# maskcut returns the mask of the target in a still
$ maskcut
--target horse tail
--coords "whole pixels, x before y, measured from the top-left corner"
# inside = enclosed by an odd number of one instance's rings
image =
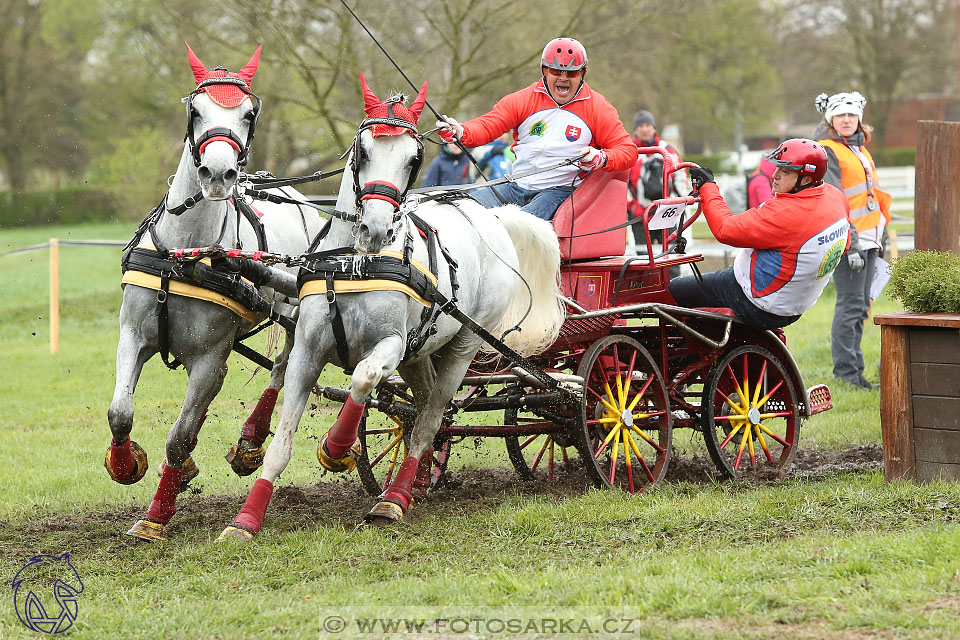
[[[506,344],[524,356],[541,353],[555,343],[565,316],[560,285],[560,249],[557,235],[550,223],[512,206],[496,208],[496,215],[507,231],[515,247],[518,258],[519,273],[528,286],[518,281],[512,301],[492,334],[499,337],[505,332],[510,332],[504,340]],[[520,322],[520,332],[510,330]]]

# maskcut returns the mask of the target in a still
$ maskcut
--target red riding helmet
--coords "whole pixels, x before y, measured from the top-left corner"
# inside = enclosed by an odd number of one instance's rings
[[[813,179],[813,183],[820,183],[827,172],[828,157],[826,151],[820,144],[809,139],[797,138],[783,141],[776,150],[763,156],[777,167],[791,171],[798,172],[800,176],[809,176]]]
[[[549,68],[574,71],[585,68],[587,64],[587,55],[584,46],[578,41],[571,38],[562,37],[551,40],[545,47],[542,54],[541,64]]]

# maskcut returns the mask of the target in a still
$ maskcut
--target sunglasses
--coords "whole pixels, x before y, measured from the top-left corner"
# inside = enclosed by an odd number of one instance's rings
[[[547,67],[547,71],[551,76],[558,77],[565,75],[570,78],[579,78],[582,74],[583,69],[573,70],[563,70],[551,68]]]

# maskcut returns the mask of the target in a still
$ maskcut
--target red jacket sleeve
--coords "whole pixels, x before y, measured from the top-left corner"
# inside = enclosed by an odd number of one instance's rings
[[[615,108],[600,94],[593,92],[592,98],[596,100],[595,109],[593,145],[605,150],[608,160],[603,170],[608,171],[619,171],[631,169],[637,163],[638,155],[637,146],[631,139],[624,127]]]
[[[488,144],[505,133],[518,127],[526,116],[524,109],[526,89],[506,96],[497,102],[488,113],[462,123],[464,130],[462,141],[465,146],[472,148]]]
[[[731,246],[759,249],[785,249],[790,247],[789,239],[795,235],[789,223],[789,216],[783,215],[786,205],[775,199],[766,202],[762,207],[750,209],[738,215],[732,213],[720,194],[719,189],[715,183],[705,183],[700,190],[704,215],[712,232],[718,241]]]

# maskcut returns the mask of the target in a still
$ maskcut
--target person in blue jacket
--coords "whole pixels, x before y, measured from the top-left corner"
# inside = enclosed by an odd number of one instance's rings
[[[450,143],[441,146],[440,154],[430,163],[420,186],[427,187],[463,184],[466,180],[469,163],[467,158],[456,144]]]

